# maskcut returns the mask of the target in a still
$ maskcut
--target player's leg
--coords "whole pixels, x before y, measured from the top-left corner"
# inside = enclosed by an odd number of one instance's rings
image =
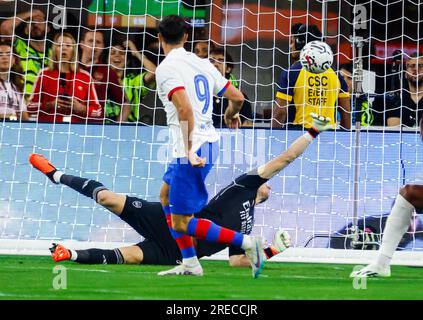
[[[254,277],[258,276],[263,266],[264,261],[263,242],[261,237],[252,237],[218,225],[210,220],[195,217],[189,213],[199,212],[206,204],[208,196],[204,181],[213,164],[208,164],[203,168],[194,168],[190,165],[181,164],[173,168],[173,173],[169,193],[169,202],[171,206],[171,216],[172,234],[177,242],[181,250],[183,258],[183,264],[192,267],[200,266],[192,240],[189,236],[195,237],[200,240],[239,247],[245,250],[246,254],[251,261]],[[179,238],[190,240],[182,243]],[[213,151],[209,149],[207,155],[210,155]],[[205,154],[204,148],[199,155]],[[206,148],[210,146],[205,145]]]
[[[213,160],[217,151],[217,144],[204,144],[199,151],[199,156],[206,156],[209,161],[204,168],[194,168],[188,163],[183,163],[179,162],[170,166],[163,179],[170,187],[162,187],[161,192],[161,199],[164,210],[170,219],[171,233],[180,248],[183,260],[181,265],[173,269],[159,273],[159,275],[188,274],[202,275],[202,270],[194,246],[191,236],[201,240],[228,245],[232,245],[243,248],[252,262],[253,272],[253,276],[257,277],[263,266],[264,260],[263,245],[261,237],[250,237],[229,229],[220,226],[206,219],[196,218],[191,214],[199,211],[204,207],[207,202],[208,196],[204,181],[213,164]]]
[[[180,250],[182,257],[182,264],[174,268],[159,273],[159,275],[195,275],[200,276],[204,273],[197,257],[193,240],[190,235],[186,234],[188,224],[193,215],[189,213],[198,211],[206,204],[208,196],[204,184],[204,177],[210,169],[210,165],[203,169],[199,168],[194,168],[188,163],[183,163],[179,160],[174,164],[170,165],[163,179],[165,182],[162,187],[160,193],[160,197],[163,208],[165,212],[170,233],[175,240]]]
[[[54,244],[52,248],[52,257],[56,262],[68,260],[83,264],[137,264],[160,265],[175,265],[176,262],[181,260],[181,256],[180,251],[171,237],[166,234],[161,234],[157,239],[153,240],[147,239],[135,245],[120,248],[112,250],[105,250],[92,248],[84,250],[70,250],[59,244]]]
[[[100,190],[97,194],[96,202],[110,211],[117,215],[120,215],[123,211],[125,205],[126,197],[125,195],[115,193],[107,189]]]
[[[423,208],[423,185],[406,185],[400,190],[400,194],[417,210],[422,210]]]
[[[351,274],[351,277],[369,277],[373,276],[388,277],[390,276],[390,263],[400,241],[404,234],[410,226],[410,220],[414,211],[417,210],[423,209],[423,185],[407,185],[402,187],[398,195],[387,220],[381,245],[379,249],[377,258],[374,262],[362,269]]]
[[[160,202],[165,213],[167,223],[168,225],[170,229],[171,227],[171,216],[169,202],[169,196],[170,182],[169,178],[165,180],[168,182],[163,182],[160,191]],[[170,170],[166,171],[169,172],[169,171]],[[165,176],[166,178],[166,173]]]
[[[43,173],[55,184],[63,184],[88,197],[91,198],[101,205],[117,215],[121,214],[125,204],[126,196],[114,193],[109,190],[100,182],[93,180],[66,174],[59,170],[53,165],[43,156],[38,154],[31,154],[29,160],[34,167]]]
[[[160,190],[160,200],[164,212],[165,212],[167,224],[171,235],[176,242],[182,255],[182,264],[176,267],[166,271],[160,272],[159,275],[195,275],[200,276],[204,273],[198,261],[194,247],[193,241],[191,237],[182,233],[175,231],[172,224],[172,216],[170,206],[170,191],[176,170],[177,164],[173,163],[169,165],[163,177],[163,181],[164,181]],[[174,185],[174,190],[179,190],[183,191],[184,189]]]
[[[137,246],[131,246],[119,248],[120,251],[124,259],[124,263],[127,264],[140,264],[142,263],[144,258],[144,254],[142,250],[139,246],[135,245]]]
[[[53,260],[57,262],[67,260],[74,261],[78,263],[85,264],[139,264],[143,262],[144,256],[143,252],[138,245],[118,248],[112,250],[93,248],[81,250],[72,250],[67,248],[60,244],[53,244],[52,248],[50,248]]]
[[[166,271],[158,273],[160,275],[195,275],[200,276],[204,273],[198,261],[194,247],[193,241],[191,237],[185,234],[178,232],[174,229],[172,215],[170,210],[169,201],[170,180],[165,178],[170,176],[169,169],[165,176],[164,180],[168,181],[169,183],[163,182],[160,192],[160,200],[164,211],[166,216],[167,225],[172,236],[175,240],[181,252],[182,256],[182,264],[176,267]],[[173,168],[172,173],[173,175]]]
[[[264,259],[263,242],[261,237],[246,235],[241,233],[221,226],[207,219],[201,218],[197,218],[193,216],[184,216],[172,214],[172,227],[178,232],[187,234],[197,239],[241,248],[245,251],[246,255],[250,261],[250,264],[253,268],[254,277],[258,276],[263,266]]]
[[[103,264],[101,263],[114,264],[118,263],[133,264],[174,265],[181,260],[181,253],[176,243],[168,231],[168,227],[164,219],[160,206],[155,203],[149,203],[138,198],[127,196],[125,206],[120,217],[146,239],[134,246],[125,247],[114,250],[91,249],[85,250],[68,250],[62,245],[53,246],[52,251],[52,256],[55,261],[68,260],[74,260],[80,263]]]

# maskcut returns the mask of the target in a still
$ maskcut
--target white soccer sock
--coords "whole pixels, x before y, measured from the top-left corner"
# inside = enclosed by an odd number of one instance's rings
[[[410,224],[410,220],[413,213],[415,209],[413,205],[405,199],[402,195],[398,194],[395,203],[387,220],[381,245],[376,262],[379,266],[383,268],[387,268],[391,261],[393,255],[398,246],[398,245],[404,234],[407,230]]]
[[[77,261],[76,260],[78,256],[77,252],[74,250],[69,250],[71,253],[71,259],[69,260],[73,261]]]
[[[244,250],[252,249],[251,248],[253,244],[251,237],[252,236],[245,235],[244,234],[243,239],[241,247]]]
[[[191,267],[195,267],[199,265],[200,264],[197,256],[193,256],[195,257],[187,258],[183,258],[183,261],[182,261],[185,266]]]
[[[57,170],[53,175],[53,178],[55,182],[59,184],[60,183],[60,179],[61,177],[64,173],[61,171]]]

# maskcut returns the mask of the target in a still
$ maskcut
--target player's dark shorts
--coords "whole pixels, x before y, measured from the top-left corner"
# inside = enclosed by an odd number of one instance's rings
[[[170,234],[165,218],[164,214],[159,203],[148,202],[138,198],[128,196],[127,198],[120,218],[127,223],[136,231],[146,239],[136,245],[142,249],[144,256],[142,264],[165,265],[175,265],[177,260],[182,260],[180,251],[175,241]]]
[[[179,248],[170,233],[166,222],[165,215],[159,202],[150,202],[134,197],[127,196],[123,211],[120,218],[127,223],[138,233],[146,239],[136,245],[140,247],[144,255],[142,264],[163,265],[175,265],[177,260],[181,261],[182,257]],[[241,223],[239,213],[233,211],[227,212],[219,212],[213,215],[215,220],[219,225],[239,231]],[[209,256],[225,249],[225,245],[209,242],[199,241],[196,249],[198,257]],[[212,214],[206,208],[195,216],[210,219]],[[236,248],[230,248],[231,254],[243,254],[243,250]]]
[[[218,156],[219,151],[218,142],[213,143],[204,143],[197,152],[198,156],[206,158],[206,164],[203,168],[198,167],[194,167],[189,163],[187,158],[177,158],[172,161],[163,177],[163,181],[167,183],[170,187],[169,196],[169,201],[171,212],[174,214],[191,214],[199,211],[207,204],[208,196],[207,190],[205,184],[205,180],[213,165]]]

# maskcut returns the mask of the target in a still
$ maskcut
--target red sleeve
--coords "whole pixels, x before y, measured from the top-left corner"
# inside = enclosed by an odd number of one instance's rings
[[[27,106],[27,111],[30,113],[34,113],[38,112],[40,106],[41,96],[41,92],[42,80],[44,71],[42,69],[38,74],[36,79],[35,84],[33,87],[33,91],[30,97],[29,102]]]
[[[115,103],[121,106],[124,102],[124,92],[123,87],[120,83],[117,75],[114,71],[109,68],[108,71],[109,78],[107,83],[108,87],[108,93],[107,98]]]
[[[88,101],[87,106],[88,110],[88,117],[91,118],[98,118],[102,116],[102,109],[98,99],[93,80],[90,76],[88,82],[87,87],[88,85],[87,91]]]
[[[186,88],[183,86],[179,86],[174,88],[168,93],[168,97],[167,95],[169,101],[172,101],[172,97],[175,92],[179,90],[183,90]]]

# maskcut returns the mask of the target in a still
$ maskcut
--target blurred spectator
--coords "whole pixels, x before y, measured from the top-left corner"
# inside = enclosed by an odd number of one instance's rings
[[[355,117],[357,113],[357,110],[360,110],[361,116],[361,126],[368,126],[373,124],[374,118],[373,112],[371,106],[371,104],[366,94],[362,94],[364,95],[357,97],[355,103],[359,104],[361,108],[357,108],[353,107],[352,110],[353,112],[352,123],[355,123]],[[348,87],[348,91],[350,95],[354,92],[353,83],[353,68],[351,63],[347,64],[342,64],[339,68],[339,72],[343,77]]]
[[[131,111],[128,118],[128,121],[133,122],[138,122],[140,119],[140,106],[141,102],[149,92],[149,89],[155,89],[155,73],[156,65],[149,60],[145,55],[140,53],[132,41],[128,40],[123,42],[122,44],[116,44],[112,46],[109,57],[112,70],[115,71],[129,101],[131,107]],[[120,106],[111,103],[106,105],[106,115],[109,116],[118,117],[120,112]],[[129,68],[131,57],[135,57],[140,62],[143,69],[137,68]]]
[[[198,57],[203,58],[208,58],[209,54],[215,47],[213,43],[209,40],[197,40],[194,44],[194,52]]]
[[[236,87],[238,87],[238,83],[235,77],[231,73],[233,69],[233,60],[229,53],[225,50],[221,48],[216,48],[210,52],[210,60],[219,72],[224,76]],[[224,120],[224,114],[228,105],[228,101],[223,97],[214,97],[213,110],[213,125],[217,128],[221,128],[226,127]],[[244,103],[240,112],[240,116],[242,124],[242,126],[251,126],[253,117],[251,105],[245,93],[243,93],[245,98]]]
[[[28,107],[29,112],[38,114],[38,121],[51,122],[63,122],[64,116],[71,116],[72,122],[86,122],[101,116],[101,107],[98,101],[92,78],[87,72],[79,69],[77,58],[77,45],[72,35],[67,33],[59,33],[54,37],[50,61],[48,69],[41,70],[37,77],[33,94],[32,93]]]
[[[348,87],[342,76],[331,68],[325,72],[320,74],[315,74],[308,72],[302,68],[301,64],[298,60],[287,70],[283,70],[279,79],[276,97],[276,102],[273,108],[272,128],[281,128],[287,119],[289,105],[295,106],[295,116],[292,124],[303,126],[310,129],[312,121],[310,113],[314,112],[323,116],[331,118],[332,125],[336,122],[336,107],[337,101],[340,107],[339,110],[341,117],[340,126],[346,129],[351,129],[351,108]],[[298,29],[298,33],[295,37],[295,50],[301,50],[309,41],[322,40],[322,35],[316,25],[303,25]]]
[[[167,119],[163,104],[156,94],[150,94],[145,97],[139,108],[140,116],[138,120],[139,123],[150,125],[167,125]],[[157,66],[161,63],[165,57],[163,50],[158,41],[156,40],[149,43],[145,49],[144,47],[144,55]]]
[[[353,224],[349,223],[339,230],[330,235],[328,247],[336,249],[374,250],[378,250],[381,243],[381,239],[383,235],[387,220],[390,213],[385,213],[381,215],[367,216],[361,217],[357,222],[357,237],[355,240],[354,237],[355,231],[352,231]],[[401,238],[401,239],[396,250],[400,250],[413,248],[413,250],[421,250],[423,239],[423,222],[420,217],[420,215],[412,215],[408,229]]]
[[[3,22],[0,27],[0,32],[3,38],[15,36],[14,43],[15,50],[19,57],[24,74],[25,80],[25,85],[24,90],[26,100],[32,92],[36,77],[40,70],[44,68],[48,65],[48,57],[50,52],[47,48],[47,35],[50,30],[46,17],[43,11],[34,8],[33,10],[21,13],[4,21]],[[24,26],[22,34],[17,31]]]
[[[396,99],[391,99],[387,100],[388,110],[386,113],[387,123],[388,126],[395,126],[402,125],[410,127],[415,127],[419,125],[419,122],[422,117],[423,109],[423,57],[414,52],[406,62],[405,71],[402,81],[402,87],[395,93]]]
[[[238,81],[235,76],[231,73],[234,68],[233,58],[232,57],[227,51],[222,48],[214,48],[210,53],[210,60],[214,65],[231,83],[233,85],[237,88],[239,87]]]
[[[298,61],[300,57],[300,52],[303,46],[301,41],[298,41],[298,39],[300,28],[304,25],[301,23],[297,23],[293,25],[292,24],[289,45],[291,61],[292,64]],[[321,31],[316,30],[316,34]]]
[[[110,118],[110,120],[117,121],[127,121],[130,112],[130,108],[119,81],[118,77],[108,64],[105,64],[102,56],[105,46],[105,40],[103,32],[97,30],[93,31],[89,30],[83,33],[80,44],[81,51],[80,66],[81,68],[91,74],[100,104],[102,113],[101,118],[105,116],[106,103],[109,101],[115,104],[123,107],[123,111],[119,112],[119,116],[116,118]]]
[[[0,119],[21,120],[27,121],[29,117],[26,111],[26,106],[22,93],[24,81],[23,82],[22,72],[18,57],[13,52],[13,46],[9,43],[0,43]]]
[[[351,94],[353,92],[352,69],[352,64],[342,64],[341,66],[340,64],[339,71],[342,76],[347,84],[348,88],[348,92]]]
[[[150,43],[147,47],[145,51],[145,54],[149,60],[153,62],[156,65],[160,64],[160,63],[164,58],[164,56],[163,49],[161,48],[158,40],[155,41]]]

